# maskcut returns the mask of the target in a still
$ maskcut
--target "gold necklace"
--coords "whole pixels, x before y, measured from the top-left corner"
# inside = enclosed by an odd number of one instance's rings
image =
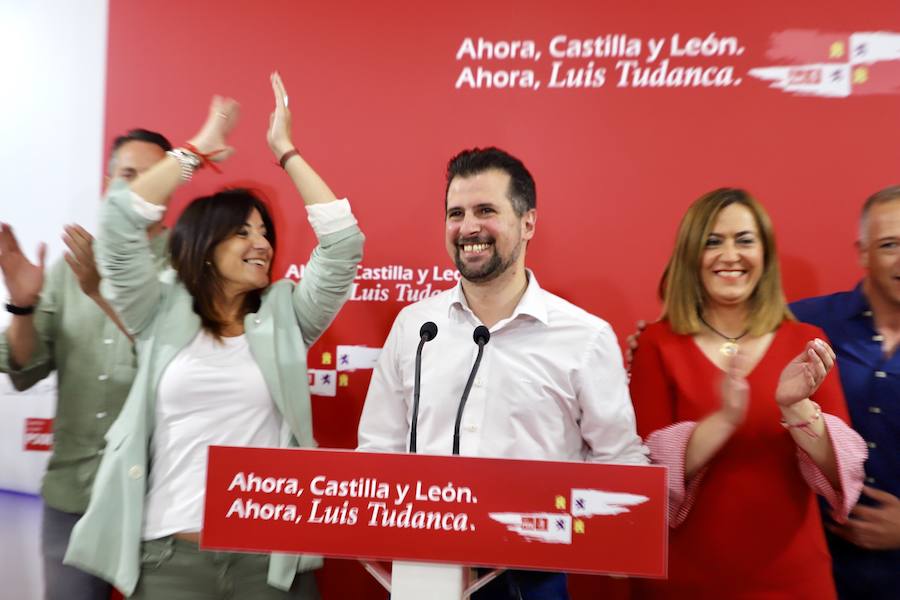
[[[726,340],[719,348],[719,352],[724,355],[730,357],[736,355],[739,349],[738,341],[749,333],[749,329],[746,330],[738,336],[734,337],[728,336],[713,327],[698,313],[698,316],[701,321],[706,327],[719,336]]]

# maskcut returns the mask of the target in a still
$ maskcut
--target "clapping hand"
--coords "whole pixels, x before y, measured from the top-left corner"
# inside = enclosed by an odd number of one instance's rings
[[[781,408],[786,408],[813,395],[835,364],[835,354],[829,345],[820,339],[816,339],[807,343],[806,348],[785,367],[780,376],[775,397],[777,403]]]
[[[9,295],[11,304],[20,307],[30,307],[36,305],[43,285],[46,248],[45,244],[41,243],[38,249],[38,265],[31,263],[20,250],[17,240],[10,226],[5,223],[0,223],[0,266]]]
[[[202,154],[210,160],[217,162],[223,161],[234,153],[234,148],[228,145],[227,138],[236,124],[239,116],[239,104],[234,99],[217,96],[213,96],[207,118],[200,130],[189,142]]]
[[[267,141],[271,150],[277,159],[281,159],[284,154],[294,148],[291,135],[291,115],[288,105],[288,97],[279,73],[275,72],[271,76],[271,83],[274,95],[275,107],[270,116],[267,137]]]
[[[97,298],[99,294],[99,286],[101,278],[97,269],[92,247],[93,237],[81,225],[73,224],[64,227],[63,241],[70,250],[63,256],[66,262],[73,272],[83,292],[91,298]]]
[[[726,366],[725,373],[721,386],[721,397],[722,405],[720,412],[727,422],[735,428],[743,424],[749,405],[749,395],[750,387],[745,377],[746,367],[746,358],[739,352],[729,358]]]

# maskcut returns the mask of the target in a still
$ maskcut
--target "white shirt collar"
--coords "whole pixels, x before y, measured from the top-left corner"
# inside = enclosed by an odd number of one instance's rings
[[[527,283],[526,289],[515,308],[511,316],[496,323],[490,330],[494,331],[501,328],[506,324],[513,321],[520,316],[529,316],[546,325],[549,324],[548,312],[542,289],[538,283],[536,277],[530,269],[526,269]],[[472,320],[479,321],[469,307],[463,291],[461,281],[459,281],[452,291],[448,308],[448,317],[452,317],[455,311],[460,311],[471,316]]]

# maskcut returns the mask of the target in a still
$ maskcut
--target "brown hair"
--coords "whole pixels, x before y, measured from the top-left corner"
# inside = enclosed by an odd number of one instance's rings
[[[700,277],[701,259],[707,239],[720,212],[729,205],[736,204],[744,206],[753,214],[763,246],[764,264],[762,275],[749,299],[749,331],[751,335],[760,335],[773,331],[785,319],[794,319],[787,305],[782,288],[773,228],[766,210],[745,190],[734,188],[720,188],[702,196],[691,205],[680,223],[674,248],[659,284],[659,291],[663,304],[662,318],[668,320],[675,332],[682,334],[693,334],[702,330],[699,313],[707,296]]]
[[[213,261],[214,250],[218,244],[236,234],[244,225],[251,212],[255,209],[259,212],[266,229],[265,235],[274,253],[276,242],[274,225],[264,202],[252,191],[245,189],[228,189],[209,196],[198,198],[188,205],[175,224],[169,242],[171,263],[179,278],[193,298],[194,311],[200,316],[203,327],[215,336],[220,337],[225,324],[216,310],[216,301],[223,297],[223,281]],[[254,290],[246,294],[243,315],[258,310],[261,300],[262,290]]]

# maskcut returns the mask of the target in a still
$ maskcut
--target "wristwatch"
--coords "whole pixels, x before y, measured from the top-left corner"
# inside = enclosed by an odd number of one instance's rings
[[[186,182],[191,180],[193,172],[202,165],[202,161],[200,157],[193,153],[182,148],[177,148],[166,152],[166,154],[173,157],[179,162],[181,170],[181,179]]]

